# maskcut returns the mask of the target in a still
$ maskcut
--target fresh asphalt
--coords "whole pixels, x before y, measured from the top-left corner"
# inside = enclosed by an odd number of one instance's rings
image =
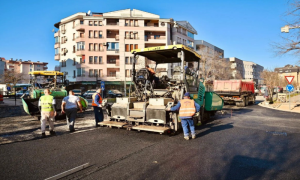
[[[196,128],[197,138],[189,141],[184,140],[182,133],[176,136],[160,135],[156,133],[129,131],[122,129],[112,129],[103,127],[90,131],[64,135],[29,141],[0,145],[0,179],[45,179],[79,166],[89,162],[89,167],[63,178],[66,179],[196,179],[299,179],[300,175],[299,169],[300,165],[300,134],[300,114],[278,111],[261,107],[256,104],[245,108],[238,108],[231,106],[225,106],[223,113],[218,113],[209,123]]]

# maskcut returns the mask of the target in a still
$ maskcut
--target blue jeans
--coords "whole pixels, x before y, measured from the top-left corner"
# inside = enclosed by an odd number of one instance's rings
[[[194,135],[195,135],[195,128],[193,119],[181,119],[181,123],[183,128],[184,136],[189,136],[189,133],[188,124],[191,131],[191,134]]]
[[[102,108],[95,106],[93,106],[95,115],[95,119],[96,125],[100,122],[102,122],[104,118],[103,115],[103,113]]]
[[[74,130],[75,121],[77,114],[77,108],[73,108],[71,109],[65,109],[66,115],[67,123],[69,127],[70,132],[71,131],[74,131],[75,129]]]

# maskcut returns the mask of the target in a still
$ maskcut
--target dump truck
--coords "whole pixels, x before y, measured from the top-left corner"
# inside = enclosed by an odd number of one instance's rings
[[[250,104],[254,104],[255,102],[255,98],[254,83],[253,81],[241,80],[215,80],[214,83],[214,92],[218,93],[221,96],[225,103],[230,104],[236,104],[236,106],[240,107],[244,107]]]
[[[66,114],[61,114],[61,106],[63,98],[67,96],[68,94],[66,90],[66,86],[68,85],[68,81],[66,80],[65,79],[64,73],[56,71],[33,71],[28,73],[31,77],[31,82],[32,86],[29,89],[29,97],[26,98],[21,96],[24,111],[28,114],[37,118],[41,117],[40,116],[40,112],[38,106],[38,102],[40,97],[44,95],[44,91],[47,87],[50,91],[50,94],[55,97],[56,103],[56,107],[57,117],[64,117],[65,115]],[[81,103],[83,107],[83,109],[86,109],[88,105],[88,101],[85,99],[81,97],[79,97]],[[37,79],[40,79],[45,81],[46,82],[43,86],[37,83]]]
[[[172,107],[182,99],[185,92],[190,92],[190,97],[201,106],[201,111],[194,116],[195,124],[204,122],[211,115],[215,114],[215,112],[222,109],[223,105],[223,100],[219,95],[213,92],[205,92],[204,80],[198,77],[200,65],[201,56],[191,48],[183,45],[171,45],[167,46],[162,46],[139,49],[131,50],[134,57],[134,61],[132,67],[132,84],[134,87],[134,93],[129,93],[130,97],[108,98],[103,101],[103,105],[106,105],[109,121],[100,122],[101,126],[124,128],[131,130],[156,132],[161,134],[168,133],[175,133],[182,129],[178,112],[167,111],[168,107]],[[155,62],[155,73],[158,65],[161,64],[170,63],[175,66],[170,78],[166,73],[158,73],[162,76],[153,75],[148,69],[144,68],[136,69],[136,64],[140,57],[144,57]],[[188,68],[195,63],[198,66],[195,68]]]

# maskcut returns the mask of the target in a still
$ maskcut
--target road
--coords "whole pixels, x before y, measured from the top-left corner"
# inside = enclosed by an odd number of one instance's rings
[[[196,129],[197,139],[185,141],[182,134],[174,136],[161,135],[153,133],[130,131],[119,129],[99,128],[81,133],[69,134],[43,139],[0,145],[0,157],[1,179],[43,179],[48,178],[86,163],[91,165],[87,168],[62,179],[229,179],[299,179],[300,156],[299,152],[300,146],[300,125],[299,120],[300,114],[278,111],[255,105],[244,108],[238,108],[231,106],[225,106],[225,113],[216,115],[210,122]]]

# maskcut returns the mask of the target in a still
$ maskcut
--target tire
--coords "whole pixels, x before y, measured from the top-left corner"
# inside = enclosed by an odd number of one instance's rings
[[[248,106],[249,104],[249,97],[245,97],[245,106]]]
[[[244,97],[242,98],[242,102],[237,102],[236,105],[238,107],[245,107],[246,106],[246,102],[244,101],[246,101]]]

